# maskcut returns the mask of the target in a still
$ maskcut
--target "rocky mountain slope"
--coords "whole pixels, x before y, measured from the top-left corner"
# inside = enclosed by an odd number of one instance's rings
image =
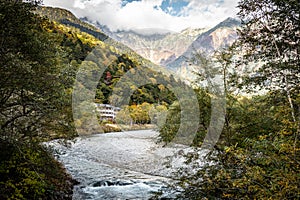
[[[99,28],[106,34],[118,41],[128,46],[140,55],[156,64],[167,67],[168,70],[172,70],[177,74],[185,79],[195,79],[190,77],[194,76],[193,71],[197,70],[197,66],[190,65],[189,62],[195,52],[201,52],[209,56],[213,54],[215,51],[230,45],[237,37],[237,28],[241,25],[239,20],[232,18],[228,18],[211,29],[204,28],[194,29],[186,29],[178,33],[169,32],[165,30],[147,30],[125,31],[112,32],[107,26],[102,26],[100,22],[92,23],[86,17],[83,20],[95,25]]]
[[[171,32],[167,30],[136,30],[112,32],[107,26],[103,26],[100,22],[92,22],[87,18],[77,19],[71,12],[58,8],[43,8],[40,12],[54,20],[59,21],[60,23],[75,27],[94,36],[102,41],[123,51],[144,63],[150,64],[154,68],[158,68],[154,65],[166,66],[166,71],[172,71],[185,79],[193,79],[193,71],[197,70],[197,66],[193,66],[189,64],[189,62],[194,53],[200,51],[207,55],[212,55],[214,51],[230,45],[237,37],[237,29],[240,25],[239,21],[233,18],[229,18],[210,29],[205,28],[193,29],[188,28],[178,33]]]
[[[143,65],[147,65],[150,68],[157,68],[158,66],[141,56],[128,46],[114,39],[108,34],[101,29],[91,23],[87,23],[86,19],[78,19],[74,14],[67,10],[59,8],[47,7],[41,7],[36,11],[43,16],[45,16],[51,20],[64,25],[68,27],[72,27],[82,32],[92,36],[96,39],[101,41],[106,48],[110,51],[113,50],[117,54],[124,54],[138,62]]]
[[[198,35],[205,31],[205,29],[187,29],[177,33],[162,33],[148,34],[143,34],[133,31],[120,31],[113,34],[113,37],[119,41],[129,46],[139,54],[157,64],[165,66],[176,59],[187,50],[187,47],[192,44],[192,42],[196,39]],[[151,30],[148,31],[151,32]]]
[[[211,29],[199,35],[197,38],[187,49],[181,56],[172,62],[168,63],[167,68],[174,71],[181,76],[190,79],[194,79],[194,74],[193,72],[198,70],[199,66],[194,66],[191,62],[192,57],[197,53],[201,53],[207,56],[213,56],[214,52],[223,48],[227,47],[233,43],[237,38],[237,30],[240,25],[240,21],[236,19],[232,18],[228,18]]]
[[[127,31],[121,30],[113,32],[107,27],[98,22],[92,22],[87,18],[82,18],[82,20],[95,25],[110,37],[128,46],[145,58],[150,60],[154,63],[160,65],[165,66],[175,60],[184,53],[200,34],[205,32],[209,29],[205,28],[194,29],[188,28],[178,33],[165,30],[144,29],[140,30],[131,30]]]

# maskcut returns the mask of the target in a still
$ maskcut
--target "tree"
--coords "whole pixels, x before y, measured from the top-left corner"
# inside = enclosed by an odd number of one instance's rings
[[[0,75],[0,103],[0,126],[1,136],[6,139],[14,141],[19,139],[33,141],[44,138],[49,138],[49,134],[58,131],[59,127],[65,131],[69,129],[70,118],[66,121],[67,116],[65,103],[68,103],[66,98],[65,87],[61,82],[65,79],[59,75],[63,67],[58,57],[62,51],[56,41],[56,36],[46,31],[47,28],[51,28],[52,24],[46,20],[39,17],[32,12],[34,8],[31,4],[13,1],[0,1],[0,35],[1,41],[0,58],[0,64],[1,68]],[[14,13],[19,13],[16,17]]]
[[[243,54],[242,60],[240,60],[241,64],[257,63],[260,67],[256,70],[256,74],[244,78],[246,84],[250,85],[249,83],[260,86],[267,89],[284,91],[287,96],[291,111],[291,115],[294,122],[298,121],[296,115],[299,115],[296,110],[295,101],[292,99],[296,96],[291,93],[299,93],[300,73],[300,26],[299,22],[300,4],[299,0],[268,0],[264,1],[256,0],[244,0],[239,3],[240,12],[238,14],[242,21],[242,28],[239,33],[239,39],[237,43],[237,47]]]
[[[299,26],[300,2],[295,0],[288,1],[284,0],[241,0],[239,4],[240,11],[239,15],[242,20],[242,25],[238,39],[229,55],[221,53],[219,60],[223,66],[222,70],[225,78],[233,72],[239,73],[231,84],[238,84],[239,88],[252,90],[263,89],[267,92],[257,96],[252,95],[248,98],[234,95],[227,95],[226,127],[222,130],[225,137],[221,137],[214,150],[206,155],[206,159],[214,162],[200,165],[197,158],[187,160],[192,160],[189,166],[178,171],[179,177],[178,185],[182,187],[182,191],[176,198],[181,199],[299,199],[299,158],[300,154],[298,137],[299,137],[299,81],[300,74],[299,51],[300,46],[299,42],[300,32]],[[225,92],[230,92],[230,83],[224,79]],[[240,67],[248,68],[252,73],[244,74]],[[195,60],[206,64],[205,60],[200,57]]]
[[[57,137],[70,138],[74,135],[71,116],[70,91],[69,84],[71,80],[60,73],[67,72],[63,56],[64,52],[59,42],[60,37],[56,34],[49,31],[54,29],[54,24],[40,17],[33,13],[36,1],[32,4],[19,1],[0,0],[0,148],[0,199],[70,199],[73,185],[71,177],[67,175],[65,171],[48,150],[40,143]]]

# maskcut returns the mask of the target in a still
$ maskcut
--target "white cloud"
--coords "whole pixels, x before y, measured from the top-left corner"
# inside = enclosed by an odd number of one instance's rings
[[[44,0],[43,3],[48,6],[57,7],[69,9],[73,7],[74,3],[74,1],[60,0]]]
[[[126,4],[126,6],[122,7],[122,0],[76,0],[72,1],[68,0],[44,0],[45,5],[60,7],[71,10],[77,17],[87,17],[106,25],[113,30],[122,29],[128,30],[129,29],[148,29],[152,28],[157,29],[166,29],[174,31],[179,31],[188,27],[211,27],[215,25],[228,17],[234,17],[237,11],[236,7],[238,0],[185,0],[190,3],[182,9],[179,16],[173,16],[166,13],[159,7],[164,0],[147,0],[135,1]]]

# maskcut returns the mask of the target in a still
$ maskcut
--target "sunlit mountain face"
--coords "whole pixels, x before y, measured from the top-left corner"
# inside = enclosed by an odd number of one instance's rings
[[[187,64],[187,59],[191,56],[194,49],[203,51],[209,55],[216,50],[230,45],[236,38],[236,23],[228,17],[234,15],[234,9],[238,0],[210,0],[206,1],[194,0],[117,0],[113,1],[105,0],[74,0],[73,3],[65,3],[64,6],[70,6],[75,15],[83,20],[95,26],[108,36],[124,44],[132,49],[140,55],[158,65],[166,67],[177,72],[185,77],[189,77],[188,72],[192,67]],[[46,3],[52,0],[45,0]],[[60,1],[60,5],[64,4]]]
[[[192,43],[199,35],[208,29],[203,28],[195,29],[188,28],[179,32],[171,32],[167,30],[143,29],[145,30],[120,31],[107,33],[112,37],[130,47],[142,56],[150,60],[156,64],[160,65],[165,66],[170,63],[176,59],[185,52]]]
[[[216,26],[206,31],[201,34],[192,42],[184,53],[174,60],[168,63],[167,64],[167,68],[175,72],[180,76],[191,81],[196,78],[195,72],[199,70],[202,66],[198,66],[191,64],[194,54],[200,53],[204,55],[209,57],[213,55],[216,51],[223,49],[230,46],[238,37],[237,30],[241,26],[240,20],[232,18],[228,18],[221,22]]]
[[[197,50],[201,51],[209,55],[219,49],[230,45],[237,37],[236,29],[240,26],[239,20],[232,18],[228,18],[217,25],[211,28],[188,28],[178,32],[173,32],[168,30],[158,29],[141,29],[125,31],[124,30],[112,31],[106,26],[102,26],[98,21],[96,25],[108,35],[118,41],[119,41],[128,46],[145,58],[150,60],[156,64],[163,66],[167,66],[168,68],[176,71],[180,71],[180,73],[185,74],[186,68],[190,68],[187,64],[186,59],[190,58],[194,51]]]

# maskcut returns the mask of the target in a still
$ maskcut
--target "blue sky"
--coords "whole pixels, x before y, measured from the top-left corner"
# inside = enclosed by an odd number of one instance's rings
[[[106,25],[114,31],[117,30],[144,29],[165,29],[173,31],[179,31],[189,27],[194,28],[211,27],[229,17],[234,17],[237,12],[237,2],[240,0],[44,0],[45,5],[65,8],[72,11],[77,17],[87,17],[92,20]]]
[[[122,7],[126,6],[127,4],[135,1],[143,1],[141,0],[122,0]]]
[[[169,14],[173,16],[180,16],[180,13],[184,7],[186,7],[189,3],[189,1],[187,0],[175,0],[177,1],[171,0],[163,0],[160,5],[155,5],[153,8],[157,10],[161,9],[163,11],[168,14]],[[122,0],[122,7],[124,7],[128,4],[134,2],[140,2],[143,0]]]
[[[164,0],[160,6],[161,9],[168,14],[175,16],[180,16],[180,13],[184,7],[188,6],[189,2],[184,0],[173,1],[172,3],[172,0]]]

